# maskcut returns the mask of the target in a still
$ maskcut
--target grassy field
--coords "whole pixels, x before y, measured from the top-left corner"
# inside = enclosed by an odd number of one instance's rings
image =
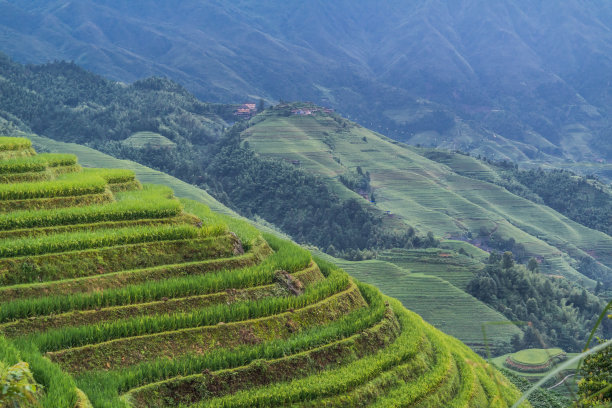
[[[112,199],[109,203],[75,206],[70,200],[52,211],[41,209],[7,212],[1,217],[5,239],[0,239],[0,362],[12,365],[24,360],[43,390],[37,397],[42,407],[65,408],[193,407],[316,406],[432,406],[509,407],[520,394],[506,379],[460,341],[435,329],[394,299],[382,295],[375,287],[355,281],[344,271],[291,242],[261,232],[244,221],[214,211],[191,199],[176,200],[169,188],[132,183],[119,193],[104,187]],[[131,171],[75,171],[84,177],[74,179],[93,185],[132,180]],[[10,184],[15,192],[31,191],[30,186],[41,182],[46,195],[70,194],[52,181]],[[12,406],[16,401],[0,395],[0,405]],[[464,314],[457,300],[454,313]],[[421,275],[423,282],[437,278]],[[141,202],[141,210],[132,206]]]
[[[546,273],[563,276],[590,285],[595,284],[576,270],[577,258],[592,256],[608,266],[612,266],[612,237],[579,225],[547,207],[535,204],[512,194],[497,185],[456,174],[449,166],[429,160],[413,149],[335,116],[320,114],[308,116],[278,114],[272,110],[253,120],[254,125],[243,132],[242,137],[256,151],[265,156],[298,163],[300,167],[329,179],[330,183],[342,189],[338,176],[358,166],[370,173],[372,186],[376,196],[376,207],[389,213],[389,217],[396,217],[415,227],[422,232],[431,231],[442,238],[454,238],[482,234],[496,234],[505,239],[512,238],[526,248],[528,255],[544,258],[542,268]],[[479,167],[474,161],[466,161],[463,165],[473,172],[487,172],[486,168]]]
[[[484,326],[491,351],[494,355],[510,342],[513,335],[522,333],[520,329],[509,321],[504,316],[458,288],[452,284],[431,274],[416,273],[390,262],[375,260],[353,262],[330,257],[321,253],[317,254],[335,263],[357,279],[376,286],[384,293],[399,300],[407,308],[419,314],[425,320],[439,329],[459,339],[477,351],[485,353]]]
[[[432,248],[433,249],[411,250],[397,249],[384,251],[380,253],[377,259],[389,262],[415,273],[436,276],[447,281],[462,290],[465,290],[469,282],[474,276],[476,272],[484,267],[484,264],[479,261],[451,250]]]
[[[566,355],[561,348],[553,348],[551,349],[529,349],[521,350],[517,352],[513,353],[509,356],[513,361],[519,364],[536,366],[545,364],[549,362],[556,357],[562,356]]]
[[[136,148],[147,148],[160,149],[175,148],[176,144],[167,138],[158,133],[150,132],[138,132],[133,134],[122,142],[123,145]]]

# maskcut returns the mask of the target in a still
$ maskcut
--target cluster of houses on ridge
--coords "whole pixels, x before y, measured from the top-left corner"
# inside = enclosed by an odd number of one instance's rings
[[[255,115],[259,111],[255,103],[244,103],[234,110],[234,115],[242,119],[248,119]],[[334,112],[334,109],[328,108],[321,108],[312,106],[314,107],[307,107],[292,109],[291,112],[292,115],[306,116],[310,116],[315,114],[319,112],[330,114]]]
[[[290,112],[294,115],[301,115],[305,116],[312,115],[318,112],[331,113],[335,112],[333,111],[335,110],[328,108],[305,108],[301,109],[294,109]]]

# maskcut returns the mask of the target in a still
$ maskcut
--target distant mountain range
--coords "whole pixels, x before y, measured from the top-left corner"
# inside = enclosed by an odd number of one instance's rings
[[[5,1],[0,1],[0,50],[21,62],[41,62],[58,59],[73,60],[86,68],[116,80],[130,82],[149,75],[164,75],[177,81],[206,101],[223,102],[310,100],[333,108],[368,127],[404,142],[470,151],[490,157],[538,164],[568,159],[588,163],[589,171],[598,171],[612,161],[611,125],[612,111],[612,4],[602,1],[499,0],[415,1],[310,1],[306,2],[191,0],[178,2],[146,0],[123,2],[114,0],[52,1]]]

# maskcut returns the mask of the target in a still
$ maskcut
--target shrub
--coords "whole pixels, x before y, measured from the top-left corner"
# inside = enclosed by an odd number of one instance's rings
[[[0,360],[0,406],[6,406],[25,407],[37,405],[37,396],[38,388],[36,383],[27,363],[23,362],[18,363],[12,366],[8,366]]]

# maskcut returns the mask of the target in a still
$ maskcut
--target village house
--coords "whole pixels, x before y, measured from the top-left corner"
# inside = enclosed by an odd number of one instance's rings
[[[253,116],[253,115],[257,113],[256,104],[252,103],[244,103],[246,104],[242,104],[239,108],[234,111],[234,115],[235,115],[242,118],[249,118]]]

